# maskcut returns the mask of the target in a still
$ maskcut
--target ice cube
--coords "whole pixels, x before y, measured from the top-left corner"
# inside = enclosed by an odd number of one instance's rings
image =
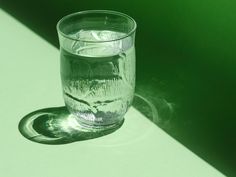
[[[123,36],[124,36],[124,33],[117,32],[113,31],[103,30],[80,30],[80,31],[76,33],[76,37],[81,40],[90,41],[109,41],[118,39]]]

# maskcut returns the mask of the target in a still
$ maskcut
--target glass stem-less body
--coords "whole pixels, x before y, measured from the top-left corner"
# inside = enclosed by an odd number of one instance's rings
[[[131,105],[134,93],[135,83],[135,60],[134,33],[127,36],[125,32],[105,28],[100,30],[94,29],[78,29],[68,34],[68,38],[59,35],[61,47],[61,76],[64,100],[67,107],[70,112],[75,115],[76,119],[81,123],[87,126],[91,126],[96,128],[120,124],[122,121],[126,112]],[[80,40],[72,40],[74,39],[82,39]]]

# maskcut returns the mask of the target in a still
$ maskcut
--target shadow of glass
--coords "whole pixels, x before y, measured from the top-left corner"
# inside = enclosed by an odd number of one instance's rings
[[[161,97],[156,96],[155,99],[150,99],[150,97],[145,96],[136,93],[133,102],[133,107],[134,107],[138,110],[147,118],[155,124],[161,128],[165,130],[169,129],[169,127],[171,124],[172,119],[175,112],[174,104],[167,102],[167,100]]]
[[[97,138],[107,135],[114,132],[122,126],[124,122],[124,120],[119,124],[114,127],[114,126],[104,129],[85,127],[79,123],[74,115],[70,114],[66,107],[56,107],[48,108],[37,110],[29,114],[22,118],[20,122],[18,127],[21,134],[26,138],[31,141],[43,144],[49,144],[53,145],[66,144],[74,142]],[[135,94],[133,102],[133,107],[138,109],[143,115],[156,124],[160,124],[165,118],[165,123],[168,119],[166,113],[168,115],[172,112],[168,109],[168,106],[165,101],[166,100],[160,99],[159,101],[160,105],[156,108],[153,103],[149,100],[138,94]]]
[[[122,126],[124,121],[116,126],[116,127],[104,129],[96,129],[82,126],[78,123],[73,115],[69,113],[66,107],[55,107],[53,108],[47,108],[35,111],[29,114],[22,118],[20,122],[18,127],[21,134],[26,138],[30,140],[38,143],[56,145],[60,144],[64,144],[91,139],[100,137],[112,133],[118,129]]]

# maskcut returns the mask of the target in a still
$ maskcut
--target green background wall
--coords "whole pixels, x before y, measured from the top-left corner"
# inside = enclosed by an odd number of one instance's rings
[[[109,0],[51,0],[47,1],[7,0],[0,0],[0,7],[12,15],[45,39],[52,44],[58,47],[57,35],[55,26],[58,20],[63,16],[73,12],[91,9],[107,9],[120,11],[128,14],[137,20],[138,26],[136,39],[137,59],[137,85],[136,89],[138,93],[144,96],[154,103],[160,112],[160,119],[155,123],[172,136],[202,158],[228,176],[236,176],[235,162],[236,156],[236,56],[236,1],[226,0],[169,0],[165,1],[161,0]],[[145,108],[140,105],[135,105],[138,109],[145,112]],[[17,29],[15,34],[8,35],[17,35]]]

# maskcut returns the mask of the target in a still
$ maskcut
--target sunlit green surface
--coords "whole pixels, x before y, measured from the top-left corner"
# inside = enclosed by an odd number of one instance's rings
[[[63,105],[60,86],[59,65],[59,51],[23,26],[4,12],[0,10],[0,20],[2,25],[0,36],[1,40],[0,44],[1,58],[0,72],[1,88],[0,96],[1,114],[0,134],[1,142],[0,154],[1,158],[1,164],[0,168],[1,174],[5,177],[23,177],[27,176],[36,177],[48,176],[53,177],[63,177],[67,176],[74,177],[80,176],[89,177],[100,176],[115,177],[126,176],[130,177],[157,176],[204,176],[213,177],[222,176],[219,172],[206,163],[164,132],[134,108],[130,109],[127,115],[126,121],[122,127],[116,132],[106,136],[96,139],[64,145],[56,146],[43,145],[29,141],[22,136],[18,130],[18,124],[22,117],[29,113],[38,109]]]

